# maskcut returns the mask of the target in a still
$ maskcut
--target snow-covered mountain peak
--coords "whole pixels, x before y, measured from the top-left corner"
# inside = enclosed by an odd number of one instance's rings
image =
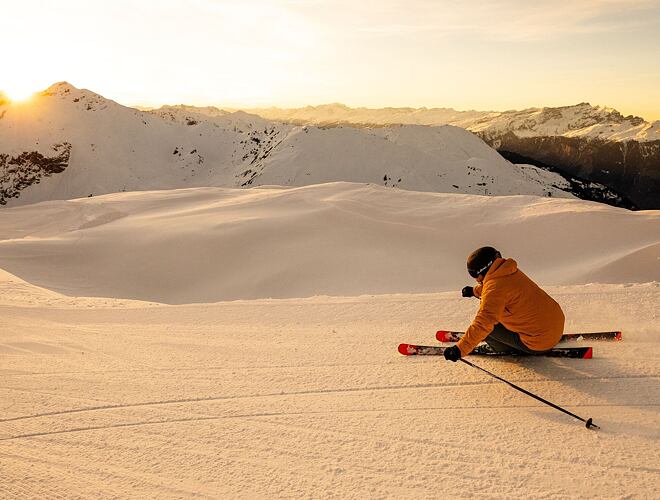
[[[258,122],[263,123],[268,121],[259,116],[255,114],[240,110],[232,112],[224,114],[224,117],[228,118],[232,118],[234,120],[240,120],[251,123]]]
[[[339,124],[357,127],[393,127],[397,125],[421,125],[430,126],[453,125],[475,133],[509,160],[521,164],[530,164],[556,171],[587,181],[606,185],[628,198],[627,205],[645,209],[657,209],[660,190],[660,178],[657,167],[660,156],[660,121],[648,122],[637,116],[625,116],[611,107],[591,105],[588,101],[568,106],[533,108],[504,111],[458,111],[448,108],[350,108],[342,105],[312,106],[294,109],[267,108],[250,110],[265,118],[298,125],[334,126]]]
[[[66,81],[60,81],[62,82],[57,82],[53,84],[43,91],[44,94],[60,94],[67,93],[72,91],[76,92],[81,90]]]
[[[59,82],[52,85],[43,91],[38,93],[39,96],[48,97],[58,97],[68,99],[74,99],[83,96],[91,95],[101,97],[97,94],[85,89],[80,89],[65,81]]]
[[[343,112],[347,111],[351,109],[347,105],[340,103],[329,103],[327,104],[323,104],[316,106],[306,106],[305,109],[313,109],[318,111],[330,113]]]
[[[212,106],[199,107],[181,104],[176,105],[164,105],[159,108],[148,110],[151,112],[155,112],[160,114],[164,114],[168,113],[175,116],[195,114],[200,114],[209,117],[223,116],[229,113],[229,111]]]
[[[461,127],[481,135],[498,135],[511,132],[520,137],[562,136],[617,141],[635,140],[641,142],[651,141],[660,139],[660,126],[658,121],[650,123],[637,116],[624,116],[614,108],[592,105],[586,101],[578,104],[559,107],[530,108],[522,110],[496,111],[460,111],[450,108],[351,108],[342,104],[333,104],[292,109],[268,108],[247,110],[269,119],[286,121],[299,124],[324,124],[340,123],[363,126],[385,126],[397,124],[442,125],[448,124]]]
[[[135,109],[129,108],[92,91],[78,88],[67,82],[60,82],[50,86],[45,90],[36,94],[37,100],[30,105],[35,108],[35,112],[39,112],[40,107],[43,111],[48,107],[52,108],[50,114],[68,114],[74,112],[74,110],[85,111],[97,111],[121,108],[133,112],[137,112]]]
[[[601,106],[594,106],[587,102],[559,107],[530,108],[520,111],[488,112],[470,122],[462,124],[469,130],[487,137],[492,137],[511,132],[520,137],[556,136],[573,137],[584,137],[594,139],[624,140],[634,138],[640,140],[648,137],[648,134],[654,126],[638,116],[624,116],[615,109]]]
[[[266,126],[272,122],[257,115],[240,110],[231,112],[211,106],[199,108],[198,107],[183,105],[177,105],[175,106],[163,106],[157,109],[149,110],[147,114],[157,116],[171,122],[189,125],[197,125],[201,123],[210,123],[223,129],[236,127],[240,128],[249,129],[256,127]]]
[[[49,87],[26,108],[10,105],[0,121],[0,203],[22,204],[55,199],[67,199],[115,192],[204,186],[247,187],[262,185],[302,186],[340,181],[374,184],[417,191],[502,195],[526,194],[540,196],[569,197],[581,192],[560,175],[529,166],[512,165],[474,134],[456,126],[399,125],[373,128],[297,126],[275,122],[244,111],[229,113],[210,107],[171,106],[146,112],[123,106],[92,92],[62,82]],[[613,200],[617,196],[607,194],[606,199]]]

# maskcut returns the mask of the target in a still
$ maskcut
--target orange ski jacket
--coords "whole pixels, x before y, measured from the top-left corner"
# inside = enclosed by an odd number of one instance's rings
[[[521,341],[529,348],[536,351],[543,351],[553,348],[559,341],[563,333],[565,317],[558,303],[522,272],[518,269],[516,260],[497,258],[484,278],[483,283],[474,287],[474,295],[482,300],[475,318],[465,334],[457,343],[462,355],[466,356],[481,342],[487,337],[497,323],[500,323],[508,329],[519,334]]]

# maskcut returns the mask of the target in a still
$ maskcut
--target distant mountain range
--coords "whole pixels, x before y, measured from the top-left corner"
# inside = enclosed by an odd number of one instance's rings
[[[11,206],[57,199],[68,199],[117,192],[208,186],[241,187],[264,185],[300,186],[337,181],[360,182],[419,191],[496,195],[519,194],[565,197],[577,196],[621,206],[633,206],[625,197],[602,185],[528,165],[514,165],[469,130],[455,126],[398,125],[372,127],[299,125],[275,121],[244,112],[180,106],[144,111],[123,106],[87,90],[80,90],[65,82],[52,86],[27,103],[12,103],[0,96],[0,204]]]
[[[529,163],[573,177],[606,185],[630,200],[636,207],[644,209],[660,209],[660,121],[648,122],[637,116],[624,116],[612,108],[598,107],[585,103],[572,106],[549,108],[533,108],[521,111],[492,112],[472,111],[458,111],[446,108],[385,108],[381,109],[353,108],[338,104],[289,109],[269,108],[253,109],[249,111],[265,118],[296,124],[375,126],[391,126],[396,124],[439,125],[453,125],[472,131],[497,150],[506,158],[516,163]]]
[[[495,112],[491,111],[459,111],[449,108],[353,108],[340,104],[332,104],[290,109],[274,108],[254,108],[245,110],[268,119],[300,124],[314,123],[319,125],[352,124],[367,126],[387,126],[396,124],[437,126],[447,124],[461,127],[476,133],[494,136],[513,131],[521,137],[560,135],[566,137],[576,137],[618,141],[635,140],[641,143],[660,139],[660,121],[650,122],[635,116],[622,116],[616,109],[593,106],[586,102],[572,106],[549,108],[532,108],[520,111]],[[212,114],[224,111],[213,107],[197,108],[204,113]],[[196,109],[191,107],[181,106],[185,109]]]

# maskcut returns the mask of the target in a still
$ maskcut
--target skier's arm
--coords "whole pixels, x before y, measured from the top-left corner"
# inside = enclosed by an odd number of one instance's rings
[[[463,337],[456,344],[460,349],[462,356],[466,356],[482,341],[488,336],[501,317],[503,313],[505,305],[505,294],[498,290],[495,284],[482,295],[480,308],[475,318]]]
[[[483,284],[481,283],[479,283],[473,287],[473,295],[478,298],[481,298],[482,294]]]

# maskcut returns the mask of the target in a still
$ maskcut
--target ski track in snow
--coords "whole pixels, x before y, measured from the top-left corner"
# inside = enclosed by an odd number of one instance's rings
[[[130,404],[110,404],[102,406],[79,408],[0,419],[0,423],[44,417],[87,412],[131,408],[137,408],[149,406],[160,406],[184,403],[192,403],[254,398],[265,398],[295,396],[333,394],[352,392],[364,392],[434,388],[441,388],[486,385],[495,385],[501,383],[494,381],[485,381],[481,382],[453,383],[404,385],[351,388],[320,389],[316,390],[225,396],[212,396],[200,398],[153,401],[146,401]],[[559,378],[558,381],[567,382],[596,380],[600,381],[638,379],[656,379],[660,382],[660,377],[640,375],[629,375],[627,376],[566,378]],[[509,380],[517,384],[524,383],[532,383],[555,382],[529,379],[527,380]],[[51,395],[53,393],[46,393],[11,387],[0,389],[20,391]],[[660,406],[660,403],[654,404],[634,404],[634,406]],[[613,406],[611,405],[576,405],[580,406]]]

